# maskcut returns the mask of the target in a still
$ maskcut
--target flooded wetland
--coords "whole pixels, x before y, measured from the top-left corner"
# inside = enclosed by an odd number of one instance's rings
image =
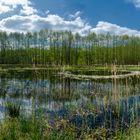
[[[11,115],[10,113],[11,109],[15,110],[17,109],[18,114],[15,112],[15,117],[24,116],[25,118],[29,118],[33,116],[39,118],[43,118],[47,120],[50,127],[53,127],[59,123],[62,128],[66,125],[72,125],[75,129],[75,137],[79,138],[82,137],[83,133],[89,133],[98,129],[104,129],[107,131],[106,138],[110,138],[112,136],[118,131],[127,131],[132,124],[140,121],[140,80],[139,76],[131,76],[126,78],[116,79],[101,79],[96,80],[88,79],[76,79],[64,77],[58,74],[62,71],[58,70],[45,69],[43,70],[9,70],[0,73],[0,120],[3,121],[7,116]],[[97,71],[84,71],[71,70],[65,72],[79,75],[78,74],[102,76],[107,75],[112,75],[111,71],[107,70]],[[116,74],[128,74],[129,72],[120,71]],[[67,122],[60,122],[65,121]]]
[[[135,36],[106,34],[101,34],[90,32],[84,35],[75,32],[67,31],[58,31],[46,29],[39,30],[41,31],[23,33],[17,32],[0,32],[0,140],[139,140],[140,138],[140,55],[140,38]]]

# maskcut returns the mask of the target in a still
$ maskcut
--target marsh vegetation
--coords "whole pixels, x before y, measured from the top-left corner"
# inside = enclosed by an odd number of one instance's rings
[[[43,31],[25,34],[17,33],[12,33],[8,34],[4,32],[0,32],[0,140],[15,140],[19,139],[34,140],[72,140],[79,139],[94,140],[115,139],[120,140],[132,138],[136,139],[140,138],[139,128],[140,116],[140,68],[139,64],[140,60],[140,39],[136,37],[103,35],[97,35],[93,33],[83,37],[78,34],[73,35],[71,32],[56,32],[45,30],[41,30]]]

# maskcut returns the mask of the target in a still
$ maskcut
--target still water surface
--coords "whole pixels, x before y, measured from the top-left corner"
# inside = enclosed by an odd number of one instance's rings
[[[119,80],[114,79],[108,80],[93,80],[95,81],[87,80],[75,80],[68,78],[63,78],[55,75],[60,71],[48,70],[43,70],[37,71],[27,70],[25,71],[8,71],[0,74],[0,119],[3,120],[6,115],[6,104],[10,102],[21,106],[21,114],[30,116],[34,110],[38,116],[43,114],[50,119],[50,122],[55,123],[55,119],[56,117],[60,119],[63,118],[67,119],[74,124],[79,127],[86,126],[90,128],[94,128],[99,126],[113,128],[117,127],[124,128],[129,127],[129,124],[133,121],[137,121],[140,117],[140,77],[132,77]],[[106,74],[106,72],[100,73],[102,72],[92,72],[92,74]],[[76,71],[72,73],[78,74],[78,72]],[[79,74],[84,73],[83,71]]]

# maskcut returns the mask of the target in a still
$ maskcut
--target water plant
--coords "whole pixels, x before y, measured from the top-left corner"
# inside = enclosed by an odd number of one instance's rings
[[[9,117],[14,118],[18,118],[20,115],[20,105],[10,102],[9,102],[5,104],[7,105],[6,106],[7,112]]]

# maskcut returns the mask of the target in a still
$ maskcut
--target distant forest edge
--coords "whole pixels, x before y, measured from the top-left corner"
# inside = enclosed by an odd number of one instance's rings
[[[32,32],[34,33],[29,32],[25,34],[21,33],[12,33],[0,32],[0,64],[15,64],[28,65],[32,64],[36,65],[61,66],[67,65],[72,66],[81,66],[104,65],[109,65],[113,64],[120,65],[136,65],[140,64],[140,38],[136,37],[130,37],[126,35],[122,36],[117,36],[108,34],[104,35],[102,34],[98,35],[94,33],[90,33],[86,36],[81,36],[78,34],[72,34],[70,31],[60,32],[49,31],[46,29],[39,32]]]

